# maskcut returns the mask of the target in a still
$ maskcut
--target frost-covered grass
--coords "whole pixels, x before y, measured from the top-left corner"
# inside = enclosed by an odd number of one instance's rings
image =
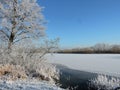
[[[44,55],[44,50],[43,50],[40,52],[38,54],[36,48],[31,47],[33,48],[27,47],[29,48],[19,47],[15,47],[15,46],[10,50],[4,47],[0,47],[0,72],[1,76],[0,74],[1,79],[3,79],[3,76],[8,76],[4,78],[7,79],[9,78],[14,80],[21,79],[21,77],[30,78],[32,79],[33,78],[40,80],[50,81],[48,82],[52,83],[56,83],[54,82],[59,79],[59,72],[55,67],[55,66],[51,64],[46,62],[43,53]]]
[[[0,65],[0,80],[11,80],[15,81],[13,80],[21,79],[22,80],[27,79],[27,76],[24,68],[23,68],[19,65],[13,65],[8,64],[4,65]]]
[[[118,87],[120,87],[120,78],[112,77],[110,77],[106,75],[98,75],[98,77],[89,81],[92,83],[90,83],[90,87],[94,87],[98,89],[99,90],[104,90],[102,89],[107,90],[113,90]]]
[[[53,84],[49,84],[48,82],[41,82],[34,80],[33,80],[19,81],[21,80],[17,81],[0,81],[0,90],[64,90],[60,88]]]

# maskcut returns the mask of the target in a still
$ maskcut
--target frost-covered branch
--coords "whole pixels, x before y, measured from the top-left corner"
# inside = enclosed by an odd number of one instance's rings
[[[13,42],[14,43],[16,43],[24,39],[31,38],[29,37],[23,37]]]
[[[42,7],[41,7],[37,4],[37,0],[0,0],[0,26],[3,33],[2,35],[1,33],[1,37],[3,34],[4,38],[6,36],[8,39],[8,47],[12,47],[11,46],[15,40],[19,40],[17,42],[23,39],[18,39],[20,38],[24,38],[28,36],[33,38],[33,37],[37,38],[45,36],[44,35],[44,25],[43,27],[44,22],[44,18],[41,12],[42,12]]]

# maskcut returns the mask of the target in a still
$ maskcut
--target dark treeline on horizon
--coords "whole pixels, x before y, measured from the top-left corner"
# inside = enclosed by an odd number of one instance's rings
[[[120,54],[120,45],[115,45],[101,44],[97,44],[95,45],[90,47],[80,48],[66,49],[56,51],[56,53],[69,53],[82,54],[103,54],[101,53],[106,54]]]

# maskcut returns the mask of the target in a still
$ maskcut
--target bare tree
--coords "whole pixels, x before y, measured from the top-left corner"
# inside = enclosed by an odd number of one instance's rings
[[[110,50],[110,48],[111,48],[109,44],[101,43],[96,44],[93,48],[95,52],[96,51],[101,52]]]
[[[0,0],[0,38],[2,41],[6,41],[8,44],[8,48],[11,48],[12,45],[17,42],[21,41],[21,40],[33,37],[36,38],[44,36],[44,28],[43,26],[44,22],[44,18],[41,12],[42,12],[42,8],[37,4],[37,0]]]

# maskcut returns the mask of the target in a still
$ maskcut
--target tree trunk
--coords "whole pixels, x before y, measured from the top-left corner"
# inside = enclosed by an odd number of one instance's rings
[[[15,34],[11,33],[8,44],[8,49],[11,49],[14,39],[14,35]]]
[[[16,6],[17,8],[17,0],[14,0],[13,5],[13,12],[14,16],[12,22],[12,26],[13,24],[12,29],[9,39],[8,45],[8,49],[12,49],[11,48],[14,41],[15,33],[14,29],[15,30],[17,22],[16,24],[16,20],[17,12]]]

